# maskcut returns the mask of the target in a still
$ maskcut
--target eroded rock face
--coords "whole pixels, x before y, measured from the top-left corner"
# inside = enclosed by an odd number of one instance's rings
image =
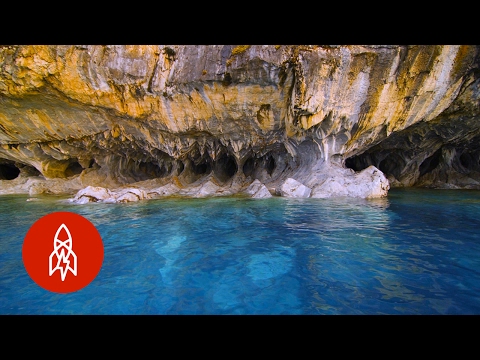
[[[90,185],[116,191],[125,190],[122,202],[148,198],[150,192],[159,196],[175,194],[190,196],[226,195],[244,191],[257,179],[260,184],[258,197],[268,197],[267,191],[282,196],[282,187],[289,177],[312,190],[308,196],[317,197],[339,194],[362,197],[384,197],[390,186],[423,186],[480,188],[480,153],[478,47],[468,45],[396,46],[293,46],[171,45],[71,46],[0,46],[0,193],[25,192],[76,193]],[[352,169],[359,172],[371,166],[367,171],[352,178]],[[141,189],[144,193],[128,192],[127,188]],[[327,191],[327,179],[332,187]]]

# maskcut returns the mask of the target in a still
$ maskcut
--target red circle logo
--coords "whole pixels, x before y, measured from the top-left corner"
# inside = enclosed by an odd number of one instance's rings
[[[31,226],[25,237],[22,249],[22,257],[25,268],[30,277],[41,287],[47,290],[58,293],[68,293],[78,291],[92,282],[99,272],[103,263],[104,253],[103,243],[100,234],[92,223],[84,217],[78,214],[70,212],[54,212],[42,217]]]

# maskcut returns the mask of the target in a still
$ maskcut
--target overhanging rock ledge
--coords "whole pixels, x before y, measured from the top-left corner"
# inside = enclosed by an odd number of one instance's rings
[[[479,46],[469,45],[189,45],[20,45],[0,47],[0,193],[72,194],[72,201],[83,203],[88,201],[127,202],[172,195],[200,197],[239,194],[256,198],[275,196],[315,197],[345,196],[366,198],[385,197],[393,186],[417,186],[480,189],[479,64]]]

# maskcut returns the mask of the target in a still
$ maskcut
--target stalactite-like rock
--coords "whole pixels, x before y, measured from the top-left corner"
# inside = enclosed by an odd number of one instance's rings
[[[316,197],[335,196],[384,197],[390,186],[415,186],[480,188],[479,78],[479,47],[471,45],[372,46],[348,45],[242,46],[222,45],[127,45],[59,46],[24,45],[20,46],[0,46],[0,193],[75,193],[89,186],[101,186],[111,191],[126,191],[120,201],[134,201],[156,195],[217,196],[245,191],[256,179],[263,185],[261,197],[268,197],[266,190],[279,196],[287,179],[293,179],[312,191],[307,196]],[[128,188],[144,192],[128,192]]]

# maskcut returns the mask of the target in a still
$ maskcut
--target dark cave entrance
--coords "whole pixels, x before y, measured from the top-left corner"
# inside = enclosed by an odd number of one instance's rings
[[[358,155],[357,155],[350,157],[345,160],[345,167],[351,169],[355,171],[360,171],[366,168],[371,165],[370,157]]]
[[[434,154],[427,158],[420,164],[419,169],[419,175],[422,176],[434,170],[438,165],[440,161],[441,155],[442,152],[440,147]]]
[[[379,162],[378,169],[383,172],[385,176],[392,175],[397,179],[399,179],[401,175],[402,170],[405,168],[406,164],[405,160],[402,157],[395,153],[391,153]]]
[[[212,167],[210,161],[205,160],[197,164],[194,162],[192,162],[192,171],[197,175],[204,175],[208,174],[212,171]]]
[[[208,175],[212,172],[213,168],[212,164],[213,162],[207,151],[201,155],[199,150],[195,149],[183,160],[184,170],[182,171],[182,175],[187,183],[192,183],[204,176]]]
[[[12,180],[18,177],[20,173],[20,169],[12,163],[0,163],[0,180]]]
[[[130,160],[129,164],[127,167],[128,174],[136,181],[141,181],[164,177],[170,174],[173,169],[173,165],[172,161],[166,160],[162,160],[138,161]]]
[[[468,171],[480,171],[480,151],[475,151],[471,152],[464,152],[460,155],[459,159],[460,165]]]
[[[267,153],[267,154],[258,158],[254,156],[248,158],[245,162],[242,169],[245,176],[251,176],[256,178],[259,172],[265,171],[269,176],[271,176],[276,167],[276,163],[274,158],[271,153]]]
[[[216,178],[222,182],[225,182],[232,178],[238,171],[238,167],[234,156],[230,155],[226,153],[223,153],[214,164],[214,174]]]
[[[145,162],[140,162],[138,165],[138,174],[139,172],[141,178],[148,179],[158,178],[163,177],[168,173],[169,173],[169,169],[163,166],[160,166],[159,164],[152,161],[149,161]]]
[[[72,176],[80,174],[84,169],[83,168],[78,161],[72,161],[67,167],[65,170],[65,175],[67,178]]]
[[[176,174],[177,176],[181,174],[184,171],[185,167],[184,163],[182,161],[178,160],[176,163],[177,165],[176,170]]]

